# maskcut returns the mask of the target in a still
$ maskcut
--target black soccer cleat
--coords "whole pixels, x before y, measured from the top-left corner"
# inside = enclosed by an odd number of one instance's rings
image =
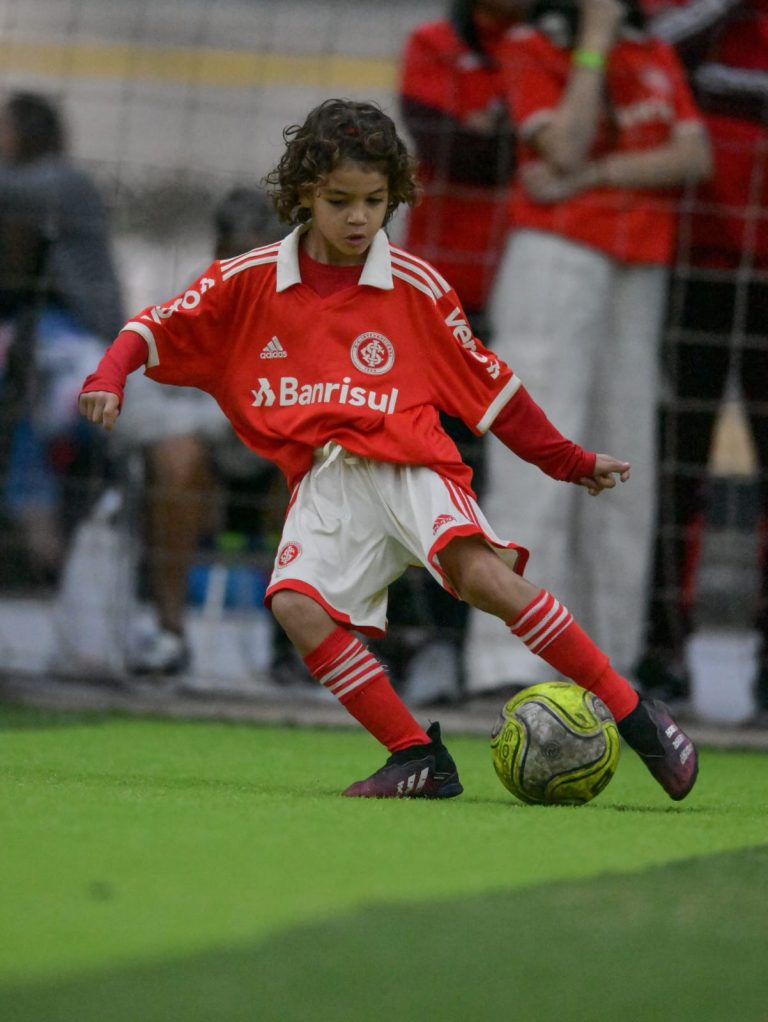
[[[454,760],[442,742],[439,723],[434,721],[426,731],[430,739],[429,744],[412,746],[392,754],[383,766],[368,778],[351,784],[342,794],[348,797],[379,798],[450,798],[460,795],[463,791]]]
[[[660,701],[641,698],[637,707],[617,725],[620,733],[629,746],[638,754],[656,780],[673,800],[678,801],[686,797],[693,787],[698,773],[698,758],[696,749],[692,741],[674,721],[668,708]]]

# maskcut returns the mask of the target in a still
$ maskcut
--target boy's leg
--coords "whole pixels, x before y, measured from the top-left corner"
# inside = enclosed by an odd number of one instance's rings
[[[655,778],[673,799],[683,798],[692,788],[697,772],[697,756],[693,744],[674,722],[663,704],[642,700],[626,680],[613,669],[607,656],[576,623],[572,615],[552,594],[533,585],[510,570],[479,536],[456,538],[439,553],[440,563],[460,597],[479,609],[501,618],[515,635],[559,673],[596,694],[610,709],[625,740],[640,755]]]
[[[454,762],[441,740],[439,726],[435,722],[425,733],[395,692],[380,661],[347,629],[339,626],[321,606],[308,596],[289,590],[280,590],[272,597],[272,611],[300,654],[313,677],[336,696],[348,712],[392,753],[386,764],[369,778],[354,784],[345,791],[345,795],[365,797],[414,797],[443,798],[460,794],[462,790]]]

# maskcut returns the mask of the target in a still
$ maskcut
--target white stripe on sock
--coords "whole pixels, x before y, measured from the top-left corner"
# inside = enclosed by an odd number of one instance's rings
[[[347,669],[359,661],[360,659],[371,655],[359,641],[355,639],[334,662],[334,666],[319,678],[321,684],[331,687],[330,683],[341,674],[345,673]]]
[[[339,700],[350,692],[364,684],[368,681],[374,678],[382,672],[381,665],[375,661],[373,665],[369,671],[351,682],[346,687],[334,689],[333,693]]]
[[[540,635],[529,645],[529,649],[535,653],[539,653],[554,641],[572,623],[573,618],[568,609],[562,606],[562,612],[546,632]]]
[[[526,645],[535,642],[556,616],[560,614],[562,608],[558,601],[553,598],[552,604],[543,615],[529,631],[521,636],[518,632],[519,637]]]
[[[356,657],[350,663],[348,669],[341,674],[331,683],[325,686],[336,695],[338,690],[357,678],[363,673],[368,671],[373,667],[380,667],[377,660],[367,653],[362,658]]]
[[[541,595],[537,600],[522,617],[514,623],[513,630],[516,635],[519,635],[519,629],[525,624],[527,620],[541,608],[548,599],[554,599],[547,591],[543,591]]]

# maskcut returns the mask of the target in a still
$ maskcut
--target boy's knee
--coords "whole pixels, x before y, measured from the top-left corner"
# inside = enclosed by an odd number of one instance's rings
[[[440,553],[440,562],[459,598],[477,609],[491,613],[506,620],[530,599],[535,590],[531,585],[518,576],[481,537],[457,538]]]
[[[449,544],[440,555],[441,564],[450,582],[460,599],[474,606],[481,602],[498,569],[504,566],[483,540],[472,539],[468,540],[458,539]]]
[[[471,563],[461,570],[455,587],[460,599],[474,607],[485,610],[490,599],[494,599],[501,588],[497,579],[497,573],[506,576],[507,570],[501,561],[497,564],[490,560],[486,565]]]
[[[293,622],[299,621],[306,616],[307,604],[312,602],[306,596],[291,590],[280,590],[272,597],[270,608],[277,621],[285,628],[289,627]]]
[[[288,589],[283,589],[276,592],[269,603],[273,615],[302,656],[320,644],[337,625],[323,607],[310,597],[299,592]]]
[[[289,634],[298,630],[306,631],[318,626],[323,626],[330,620],[326,612],[313,598],[297,591],[286,589],[281,589],[271,599],[270,608],[277,621]]]

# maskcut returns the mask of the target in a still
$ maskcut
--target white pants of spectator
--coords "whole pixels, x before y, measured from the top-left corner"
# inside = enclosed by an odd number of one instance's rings
[[[482,506],[493,527],[531,550],[526,576],[554,593],[609,656],[617,670],[628,672],[640,652],[655,512],[657,367],[660,332],[668,278],[666,266],[621,264],[598,251],[545,232],[521,230],[512,234],[500,266],[490,306],[494,350],[509,363],[559,431],[585,447],[632,462],[631,481],[592,499],[582,487],[554,481],[533,466],[516,458],[493,437],[487,438],[488,478]],[[468,690],[481,692],[510,682],[531,684],[553,678],[553,670],[511,637],[504,624],[491,616],[472,611],[467,651]]]

